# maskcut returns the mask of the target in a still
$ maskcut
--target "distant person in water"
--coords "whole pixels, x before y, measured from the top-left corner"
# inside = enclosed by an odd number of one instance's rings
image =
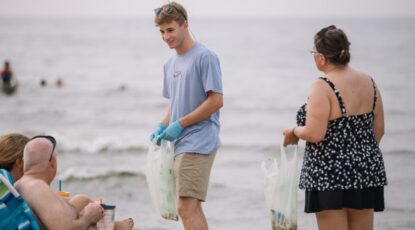
[[[5,61],[4,64],[4,68],[1,72],[1,74],[3,85],[11,86],[11,81],[13,77],[13,73],[10,67],[10,65],[9,61]]]
[[[45,79],[41,79],[40,84],[41,87],[45,87],[47,85],[47,81]]]
[[[56,81],[55,85],[57,85],[55,86],[59,88],[63,87],[63,80],[60,78],[59,77]]]

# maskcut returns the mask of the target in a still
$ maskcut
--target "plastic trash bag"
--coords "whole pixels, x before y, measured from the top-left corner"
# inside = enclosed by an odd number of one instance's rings
[[[152,202],[156,210],[163,218],[177,221],[178,219],[176,204],[175,177],[173,173],[174,151],[174,144],[168,141],[162,140],[160,146],[157,146],[154,141],[149,147],[147,155],[146,172],[146,178],[149,189]]]
[[[287,159],[285,148],[281,146],[281,157],[278,163],[276,158],[261,162],[265,178],[265,184],[264,188],[266,204],[271,213],[272,230],[297,230],[297,185],[298,181],[297,172],[297,160],[298,162],[297,146],[294,147],[294,153]]]

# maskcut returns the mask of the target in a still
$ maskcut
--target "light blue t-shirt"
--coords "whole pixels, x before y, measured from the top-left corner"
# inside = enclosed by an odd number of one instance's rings
[[[182,55],[175,54],[168,60],[164,66],[163,97],[170,99],[171,105],[170,124],[193,111],[207,99],[207,93],[210,91],[223,94],[222,87],[221,72],[219,60],[215,54],[200,43],[195,43],[189,51]],[[209,154],[220,147],[219,131],[220,133],[219,111],[218,111],[205,120],[185,128],[184,130],[175,142],[175,153],[178,154],[187,152],[191,152],[203,154]]]

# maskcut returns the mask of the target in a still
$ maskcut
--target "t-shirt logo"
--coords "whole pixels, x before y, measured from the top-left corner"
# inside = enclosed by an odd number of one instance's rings
[[[173,75],[174,78],[182,76],[181,75],[181,71],[175,71]]]

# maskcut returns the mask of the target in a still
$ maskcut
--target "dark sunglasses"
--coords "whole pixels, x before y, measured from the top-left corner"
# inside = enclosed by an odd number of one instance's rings
[[[47,135],[38,135],[33,137],[29,140],[33,140],[39,138],[44,138],[49,140],[53,145],[52,151],[50,157],[49,161],[53,160],[52,159],[53,153],[55,149],[57,143],[54,137]]]
[[[159,16],[162,12],[167,14],[171,14],[175,12],[180,13],[178,14],[184,18],[184,20],[187,20],[187,17],[180,11],[170,3],[170,4],[164,6],[159,8],[154,9],[156,16]]]

